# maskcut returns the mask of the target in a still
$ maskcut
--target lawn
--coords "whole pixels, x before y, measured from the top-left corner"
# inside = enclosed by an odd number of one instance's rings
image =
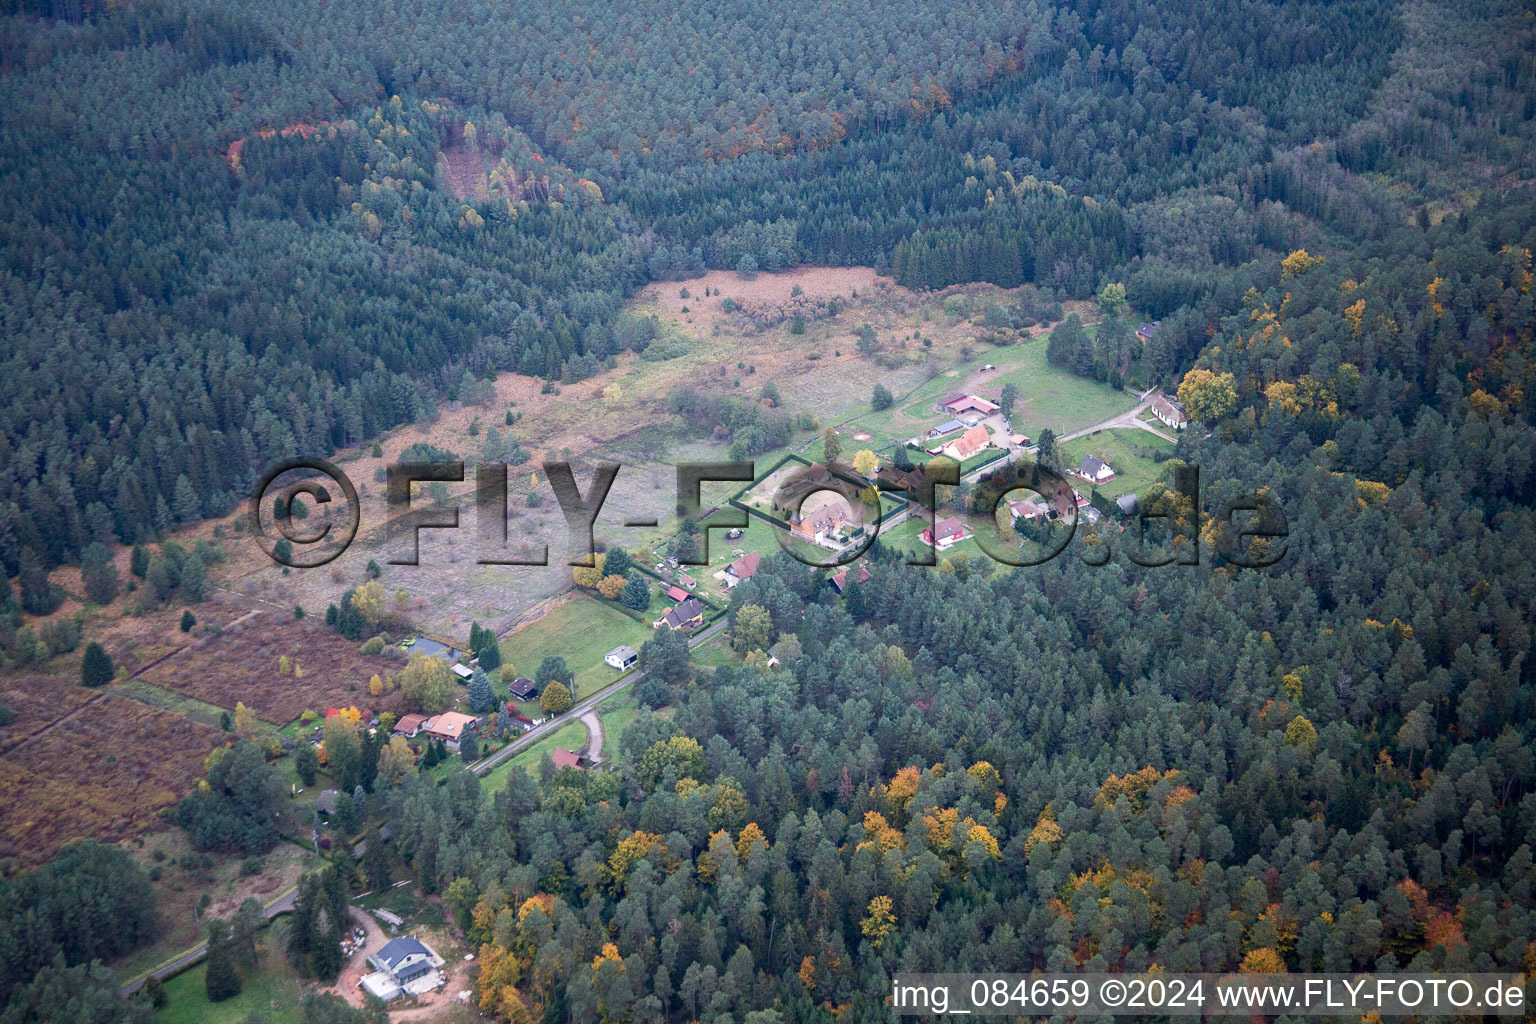
[[[522,765],[531,772],[537,765],[541,757],[552,753],[557,748],[576,751],[585,746],[588,740],[588,728],[579,720],[572,720],[527,748],[499,764],[481,779],[482,787],[487,793],[493,793],[504,783],[506,775],[514,765]]]
[[[205,989],[206,964],[201,964],[164,983],[170,1001],[155,1016],[156,1024],[239,1024],[255,1013],[270,1024],[297,1024],[301,1020],[299,1001],[305,988],[286,967],[281,952],[271,946],[269,931],[258,945],[258,968],[246,974],[242,991],[237,997],[214,1004],[207,1000]]]
[[[967,389],[996,400],[1004,385],[1012,382],[1018,393],[1011,422],[1016,430],[1034,439],[1045,426],[1059,434],[1081,428],[1130,408],[1132,397],[1101,382],[1076,376],[1047,362],[1045,334],[1019,344],[984,349],[971,360],[951,366],[898,399],[898,403],[886,411],[866,412],[839,426],[847,459],[861,447],[878,451],[916,435],[925,438],[926,430],[950,417],[933,409],[933,404],[948,393]],[[819,440],[804,453],[808,458],[821,458],[821,445]],[[870,432],[871,440],[861,442],[852,440],[853,433]],[[991,363],[998,368],[980,375],[981,366]]]
[[[991,353],[999,368],[997,373],[988,375],[983,389],[990,395],[1000,391],[1005,384],[1013,383],[1019,393],[1012,421],[1015,430],[1035,439],[1046,426],[1058,433],[1069,432],[1126,410],[1133,405],[1132,397],[1104,383],[1072,374],[1046,362],[1046,339],[1043,335],[1030,341]]]
[[[1143,452],[1151,450],[1172,451],[1175,446],[1150,432],[1137,429],[1118,429],[1099,432],[1061,445],[1061,465],[1070,472],[1086,454],[1098,456],[1115,471],[1115,478],[1097,487],[1103,495],[1113,498],[1130,493],[1145,494],[1149,487],[1162,476],[1163,467]],[[1079,490],[1088,491],[1085,483]]]
[[[629,688],[599,705],[599,715],[604,729],[604,760],[611,763],[619,757],[620,747],[623,731],[642,713],[633,688]],[[655,709],[654,713],[657,717],[670,720],[677,714],[677,708],[670,706]],[[720,641],[718,637],[703,646],[712,646]]]
[[[617,758],[623,731],[641,713],[633,686],[599,705],[598,712],[603,727],[604,739],[604,759],[611,761]]]
[[[604,663],[603,656],[617,646],[628,644],[637,648],[652,636],[651,628],[581,593],[573,593],[570,598],[555,606],[542,618],[502,638],[500,645],[503,664],[503,677],[509,679],[516,675],[532,678],[544,656],[559,655],[575,674],[577,697],[590,695],[617,680],[622,674]],[[659,614],[659,606],[653,602],[653,611]]]
[[[741,660],[730,646],[725,631],[712,637],[692,651],[691,660],[695,666],[712,669],[728,664],[739,664]]]

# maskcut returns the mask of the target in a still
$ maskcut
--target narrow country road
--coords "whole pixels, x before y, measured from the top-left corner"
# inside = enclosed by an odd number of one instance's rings
[[[598,704],[633,684],[645,675],[644,671],[637,669],[594,696],[583,699],[561,715],[529,730],[492,755],[470,766],[468,770],[483,776],[502,762],[527,748],[575,718],[585,721],[587,713],[593,712]],[[727,619],[722,619],[689,639],[690,648],[699,646],[726,627]],[[600,721],[594,733],[600,744],[602,738]],[[587,721],[589,730],[593,728],[592,723]]]
[[[186,950],[171,960],[125,983],[121,989],[123,995],[127,996],[138,990],[151,975],[164,979],[195,964],[204,958],[207,952],[207,943],[203,942]],[[264,918],[270,920],[293,909],[298,887],[294,885],[264,906]]]

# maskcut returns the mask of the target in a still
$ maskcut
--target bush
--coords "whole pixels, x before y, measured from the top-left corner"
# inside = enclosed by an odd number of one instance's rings
[[[875,384],[872,395],[872,408],[876,411],[882,411],[890,408],[894,401],[894,396],[883,384]]]

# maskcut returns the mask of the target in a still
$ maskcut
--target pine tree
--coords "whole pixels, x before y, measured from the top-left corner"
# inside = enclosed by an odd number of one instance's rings
[[[51,583],[41,560],[32,548],[22,548],[19,561],[19,583],[22,607],[31,615],[49,615],[58,608],[64,597],[62,589]]]
[[[115,670],[112,660],[101,645],[94,641],[87,644],[82,661],[81,680],[83,685],[93,688],[104,686],[112,680]]]
[[[82,554],[82,583],[87,599],[94,604],[108,604],[116,597],[118,590],[118,575],[110,549],[104,544],[98,541],[89,545]]]
[[[467,688],[467,696],[470,710],[477,714],[483,714],[492,710],[496,703],[496,696],[494,688],[489,678],[481,668],[477,667],[473,672]]]
[[[214,920],[209,926],[205,981],[206,995],[210,1002],[222,1002],[240,994],[243,984],[235,959],[234,951],[229,940],[229,927],[226,921]]]

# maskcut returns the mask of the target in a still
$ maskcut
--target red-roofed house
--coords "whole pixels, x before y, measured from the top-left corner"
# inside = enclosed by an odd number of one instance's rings
[[[687,592],[680,587],[675,585],[668,588],[667,592],[667,596],[670,600],[678,602],[685,600],[689,596]]]
[[[990,432],[984,426],[978,425],[971,428],[963,435],[943,448],[943,454],[961,463],[992,444]]]
[[[724,581],[728,589],[749,578],[758,570],[761,555],[757,552],[748,552],[733,562],[726,568]]]
[[[407,714],[398,720],[394,728],[393,732],[409,739],[415,737],[427,720],[426,716],[418,714]]]
[[[848,516],[840,505],[829,505],[808,517],[803,517],[798,514],[793,515],[790,522],[790,531],[797,537],[810,543],[836,549],[837,545],[833,538],[834,534],[848,523]]]
[[[983,415],[990,415],[998,410],[998,405],[975,395],[961,393],[949,396],[942,403],[943,408],[956,416],[969,412],[974,412]]]
[[[938,550],[945,550],[966,538],[964,525],[960,519],[954,517],[939,520],[936,526],[922,531],[921,538],[924,544],[934,544]]]
[[[550,756],[557,769],[567,767],[586,769],[588,762],[584,755],[563,749],[556,749]]]
[[[830,583],[839,594],[844,592],[848,583],[849,570],[845,569],[830,578]],[[871,575],[866,566],[860,564],[854,582],[863,583],[870,579]]]

